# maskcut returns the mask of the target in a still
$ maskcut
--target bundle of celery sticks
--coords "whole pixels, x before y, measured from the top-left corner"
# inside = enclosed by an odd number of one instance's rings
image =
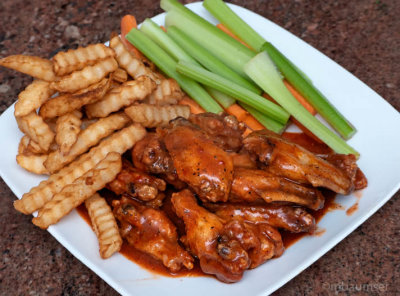
[[[124,37],[153,62],[168,76],[175,79],[184,91],[204,109],[209,112],[219,113],[237,101],[246,110],[268,129],[278,133],[283,130],[291,116],[337,153],[359,155],[357,151],[347,144],[344,139],[348,139],[357,131],[339,112],[312,84],[309,78],[290,61],[275,47],[261,36],[238,16],[223,0],[205,0],[202,5],[222,24],[249,46],[247,47],[175,0],[161,0],[160,7],[167,12],[165,20],[166,32],[150,19],[146,19],[139,29],[133,29]],[[315,109],[331,126],[338,134],[334,132],[322,123],[308,111],[294,97],[282,81],[284,77]],[[263,91],[274,99],[274,103],[262,96]]]

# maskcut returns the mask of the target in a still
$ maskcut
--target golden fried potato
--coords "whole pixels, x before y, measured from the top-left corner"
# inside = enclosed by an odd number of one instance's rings
[[[156,86],[155,82],[147,76],[142,76],[135,80],[126,82],[120,86],[112,89],[105,95],[103,99],[93,104],[86,105],[85,110],[86,110],[86,114],[89,118],[98,117],[105,117],[111,113],[119,110],[123,107],[131,105],[134,101],[142,100],[154,90]]]
[[[146,98],[145,103],[156,105],[171,105],[176,104],[184,97],[184,93],[182,92],[178,83],[173,79],[163,79],[154,92],[153,92]]]
[[[100,256],[104,259],[109,258],[113,254],[121,249],[122,243],[122,239],[120,235],[118,226],[116,220],[110,207],[107,203],[105,199],[96,193],[91,197],[85,201],[85,205],[88,211],[89,216],[91,220],[93,229],[98,239]]]
[[[119,65],[128,72],[129,75],[135,79],[141,76],[148,76],[157,82],[159,79],[158,75],[153,72],[150,68],[146,67],[142,61],[138,58],[134,57],[125,47],[122,42],[119,36],[114,36],[110,41],[110,47],[115,50],[117,60]]]
[[[106,58],[116,56],[113,50],[103,44],[99,43],[100,44],[92,44],[86,47],[80,47],[77,49],[71,49],[66,52],[58,52],[53,58],[53,68],[56,75],[61,76],[68,74],[75,71],[81,70],[87,66],[90,66],[95,64],[99,61]]]
[[[18,124],[19,129],[24,133],[31,139],[38,144],[43,151],[48,151],[52,142],[53,142],[55,136],[53,132],[48,125],[44,122],[42,118],[35,113],[37,112],[32,112],[27,115],[22,117],[15,117]]]
[[[48,151],[44,151],[38,144],[28,137],[28,136],[25,135],[21,138],[18,149],[18,154],[28,155],[33,155],[46,153]],[[51,149],[51,144],[50,147]]]
[[[113,180],[120,171],[122,166],[121,155],[115,152],[110,153],[93,168],[77,179],[73,183],[66,186],[38,211],[38,217],[32,219],[33,223],[43,229],[47,229],[51,225],[57,223],[62,218],[83,202],[94,194],[99,190],[105,187],[106,184]]]
[[[89,87],[72,94],[63,94],[51,99],[44,103],[40,109],[39,114],[42,118],[52,118],[66,114],[78,109],[87,104],[93,103],[101,99],[109,89],[111,83],[111,79],[104,78],[99,82],[89,86]]]
[[[42,80],[35,80],[24,89],[18,96],[18,99],[15,105],[15,109],[14,114],[16,116],[24,116],[32,112],[37,110],[42,104],[51,98],[55,91],[50,88],[50,83]]]
[[[123,83],[127,81],[128,80],[128,76],[127,72],[123,69],[122,68],[118,68],[117,70],[112,73],[112,77],[113,81],[120,82],[118,83]]]
[[[77,160],[62,169],[57,173],[51,175],[48,179],[43,181],[37,186],[32,188],[29,192],[24,194],[21,200],[15,200],[14,205],[15,209],[25,214],[31,214],[42,207],[46,203],[53,198],[54,195],[61,191],[64,187],[83,175],[88,171],[94,168],[98,162],[104,158],[109,152],[117,152],[121,154],[132,147],[134,144],[145,136],[146,131],[141,125],[133,124],[116,133],[104,140],[97,146],[93,148],[87,153],[83,155]]]
[[[68,153],[63,153],[61,149],[55,151],[49,154],[48,158],[44,165],[52,173],[56,172],[67,164],[73,161],[76,157],[89,150],[89,148],[98,144],[100,140],[110,135],[115,131],[121,129],[131,121],[127,115],[123,113],[117,113],[101,119],[89,126],[79,134],[74,144]]]
[[[29,75],[36,78],[50,82],[55,80],[56,76],[53,70],[53,65],[52,61],[38,57],[34,56],[18,55],[13,55],[0,59],[0,65]]]
[[[112,57],[110,57],[100,61],[94,65],[85,67],[84,70],[76,71],[66,76],[62,77],[58,80],[51,83],[51,88],[52,88],[60,92],[66,92],[71,93],[88,87],[93,84],[98,82],[105,78],[107,74],[115,71],[118,67],[116,60]]]
[[[127,107],[124,111],[131,118],[133,122],[139,123],[145,127],[155,127],[164,126],[168,124],[170,120],[180,117],[188,118],[190,114],[190,107],[185,105],[156,106],[152,105],[144,104]]]
[[[66,114],[58,118],[56,124],[56,133],[55,140],[59,147],[59,151],[63,154],[67,154],[70,150],[72,146],[77,140],[80,130],[82,114],[80,111],[76,110]]]
[[[23,168],[28,171],[37,174],[49,174],[48,170],[44,167],[43,162],[47,159],[47,155],[46,154],[42,155],[33,155],[17,154],[16,159],[17,163]]]

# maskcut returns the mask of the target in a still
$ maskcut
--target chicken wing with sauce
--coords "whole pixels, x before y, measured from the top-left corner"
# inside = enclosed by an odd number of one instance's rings
[[[229,237],[229,231],[225,231],[225,226],[222,219],[198,205],[194,196],[188,188],[178,193],[174,193],[171,200],[177,215],[184,220],[186,232],[185,242],[189,247],[192,253],[199,258],[201,268],[205,273],[214,275],[220,280],[224,282],[235,282],[240,280],[244,271],[250,266],[251,262],[247,253],[236,239]]]
[[[133,167],[127,160],[125,160],[121,171],[116,177],[113,181],[107,184],[107,188],[114,192],[115,194],[119,195],[126,194],[132,197],[138,198],[143,201],[149,201],[155,199],[161,191],[165,191],[166,187],[165,181],[148,174],[138,169]]]
[[[180,118],[170,123],[170,127],[161,132],[165,134],[164,139],[165,145],[172,159],[178,178],[184,182],[196,192],[203,201],[222,202],[227,201],[231,186],[233,174],[233,164],[232,157],[226,152],[214,144],[203,131],[186,120]]]
[[[284,139],[278,135],[266,130],[251,133],[243,140],[244,146],[250,153],[255,153],[262,164],[266,165],[266,170],[276,175],[281,176],[300,183],[306,184],[310,184],[315,187],[324,187],[341,194],[347,194],[353,190],[353,184],[351,179],[341,170],[325,160],[322,159],[305,149]]]
[[[126,197],[122,197],[121,200],[113,200],[114,215],[119,221],[121,225],[120,231],[122,236],[130,244],[140,251],[144,252],[161,261],[167,268],[173,272],[177,272],[184,267],[188,269],[192,269],[194,260],[187,251],[186,251],[178,244],[178,237],[175,225],[171,222],[163,211],[158,210],[144,206]]]
[[[290,181],[282,177],[277,176],[262,170],[256,170],[241,168],[236,168],[234,172],[234,176],[232,184],[231,193],[229,200],[235,202],[253,202],[261,199],[268,203],[275,202],[279,202],[292,203],[304,206],[314,210],[317,210],[323,207],[324,203],[324,197],[317,189],[305,187]]]
[[[301,207],[294,207],[285,205],[263,204],[264,205],[256,204],[232,203],[215,204],[207,203],[203,205],[213,213],[225,220],[234,218],[246,222],[258,225],[259,224],[267,224],[274,227],[284,229],[288,231],[296,233],[305,232],[313,232],[315,229],[315,221],[314,217]]]
[[[230,151],[235,152],[239,151],[242,146],[242,135],[245,129],[245,125],[237,120],[234,116],[225,114],[219,115],[212,113],[206,112],[208,113],[193,114],[189,117],[189,121],[198,126],[204,131],[205,131],[212,141],[218,146],[226,151]]]

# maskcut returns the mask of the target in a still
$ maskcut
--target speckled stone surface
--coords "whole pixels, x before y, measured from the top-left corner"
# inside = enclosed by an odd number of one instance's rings
[[[380,94],[399,111],[400,108],[400,2],[396,0],[362,0],[354,1],[258,0],[234,2],[264,16],[295,34],[334,60],[354,74]],[[50,57],[58,51],[86,44],[106,41],[112,31],[118,31],[120,18],[127,13],[135,14],[139,22],[161,12],[158,0],[140,1],[99,1],[1,0],[0,5],[0,57],[18,53]],[[277,291],[273,295],[332,295],[336,293],[344,295],[400,295],[400,193],[398,192],[389,202],[355,231],[305,271]],[[0,178],[0,295],[118,295],[111,287],[76,259],[49,234],[32,225],[30,216],[25,216],[13,210],[12,203],[16,198],[4,182]],[[18,94],[31,79],[13,71],[0,69],[0,114],[14,102]],[[354,289],[364,284],[361,292]]]

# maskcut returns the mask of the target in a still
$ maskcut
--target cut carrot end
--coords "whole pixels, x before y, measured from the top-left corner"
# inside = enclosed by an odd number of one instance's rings
[[[190,108],[191,113],[194,114],[204,113],[205,111],[200,105],[193,100],[186,96],[184,98],[180,100],[178,104],[183,105],[188,105]]]
[[[233,115],[240,121],[244,122],[250,129],[255,130],[261,130],[266,128],[256,120],[253,116],[240,106],[237,104],[232,104],[232,105],[225,109],[225,110],[228,114]]]
[[[241,43],[242,44],[250,49],[252,49],[252,48],[238,37],[235,35],[227,28],[222,24],[216,24],[217,28],[218,28],[224,32],[228,35],[230,36]]]
[[[302,106],[312,114],[314,115],[317,113],[315,109],[313,107],[297,90],[285,79],[283,81],[285,85],[287,88],[296,99]]]
[[[160,28],[165,32],[167,32],[167,29],[163,26],[161,24]]]

